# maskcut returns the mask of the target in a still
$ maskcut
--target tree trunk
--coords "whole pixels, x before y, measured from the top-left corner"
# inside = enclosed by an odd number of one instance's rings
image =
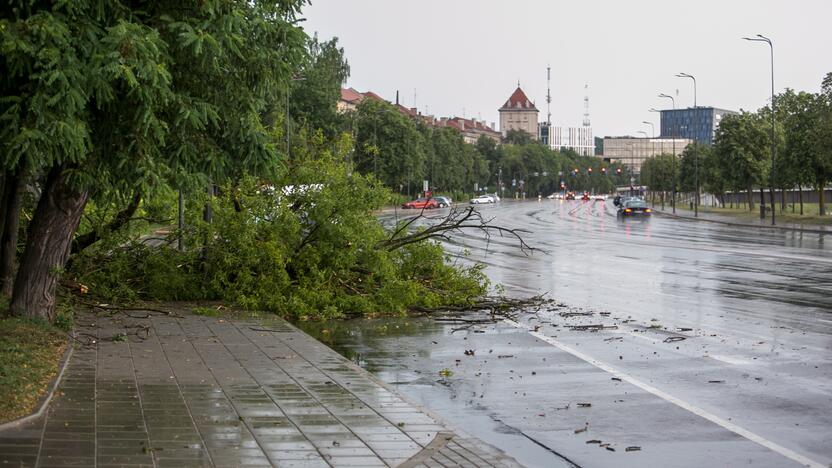
[[[799,193],[800,214],[801,215],[805,214],[804,213],[804,209],[802,185],[798,185]]]
[[[785,212],[786,206],[786,200],[785,195],[786,189],[787,188],[783,187],[780,189],[781,201],[781,214]]]
[[[819,216],[826,216],[825,201],[825,191],[826,181],[824,180],[819,184],[818,195],[818,210]]]
[[[136,190],[133,197],[127,207],[123,210],[116,214],[112,221],[105,226],[102,231],[96,229],[76,237],[72,243],[71,252],[73,254],[78,253],[101,239],[102,232],[108,233],[116,231],[123,227],[128,223],[139,207],[141,200],[141,192]]]
[[[759,189],[760,199],[760,204],[761,210],[765,215],[765,197],[763,185],[761,184]],[[773,195],[772,198],[773,200]]]
[[[13,315],[53,321],[56,302],[56,289],[59,278],[68,256],[72,239],[89,196],[88,191],[81,191],[68,184],[69,173],[64,166],[54,166],[49,173],[42,194],[30,225],[25,249],[22,256],[12,295],[10,310]]]
[[[751,185],[750,184],[747,188],[747,202],[749,210],[749,211],[753,212],[754,210],[753,193],[753,189]]]
[[[2,197],[4,222],[0,239],[0,282],[2,286],[2,296],[11,298],[14,282],[14,270],[17,253],[17,248],[22,191],[24,187],[25,176],[24,169],[20,168],[15,171],[7,173],[5,178]]]

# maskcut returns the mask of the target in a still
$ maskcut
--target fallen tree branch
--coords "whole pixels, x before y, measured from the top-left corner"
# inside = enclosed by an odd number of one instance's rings
[[[392,251],[408,245],[432,239],[450,240],[449,233],[454,232],[461,232],[466,229],[478,230],[484,233],[488,242],[494,234],[512,237],[518,240],[521,250],[527,255],[540,249],[531,246],[525,241],[522,235],[530,232],[522,229],[514,229],[492,224],[493,218],[489,219],[483,218],[482,214],[473,207],[469,207],[461,210],[457,209],[452,210],[437,223],[419,230],[411,231],[411,227],[419,219],[429,219],[422,213],[409,219],[405,223],[400,223],[387,239],[378,243],[375,248]]]
[[[513,319],[516,312],[532,309],[537,309],[545,305],[552,304],[554,300],[545,298],[546,293],[526,298],[512,298],[501,296],[487,296],[471,300],[470,303],[435,307],[414,306],[410,308],[411,312],[434,317],[436,321],[450,323],[477,324],[492,323],[506,318]],[[451,312],[455,313],[464,312],[485,312],[489,314],[490,318],[468,318],[453,316],[442,315]]]

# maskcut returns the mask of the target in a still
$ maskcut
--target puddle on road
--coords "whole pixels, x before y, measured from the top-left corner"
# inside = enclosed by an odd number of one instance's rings
[[[504,423],[486,401],[472,399],[466,389],[460,387],[458,379],[441,377],[440,371],[449,367],[452,375],[454,367],[448,364],[460,358],[460,343],[464,334],[451,332],[460,325],[441,324],[426,318],[401,317],[397,318],[358,319],[344,321],[300,322],[295,325],[387,383],[414,402],[427,408],[455,427],[499,448],[527,467],[566,467],[573,466],[531,439],[518,429]],[[516,352],[508,340],[495,340],[494,354]],[[493,326],[480,329],[486,334],[515,333],[512,329],[498,330]],[[505,349],[497,348],[507,341]]]

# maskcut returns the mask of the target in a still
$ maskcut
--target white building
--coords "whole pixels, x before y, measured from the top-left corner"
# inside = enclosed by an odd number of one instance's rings
[[[541,122],[539,132],[539,139],[551,148],[556,150],[563,149],[570,149],[583,156],[590,156],[594,154],[595,148],[592,128],[588,126],[574,127],[562,127],[548,126]]]

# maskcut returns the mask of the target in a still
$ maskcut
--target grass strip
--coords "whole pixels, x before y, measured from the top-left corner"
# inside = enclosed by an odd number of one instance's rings
[[[60,360],[67,346],[67,336],[60,330],[45,323],[16,318],[2,318],[0,322],[0,423],[7,422],[30,414],[47,388],[51,380],[57,373]]]

